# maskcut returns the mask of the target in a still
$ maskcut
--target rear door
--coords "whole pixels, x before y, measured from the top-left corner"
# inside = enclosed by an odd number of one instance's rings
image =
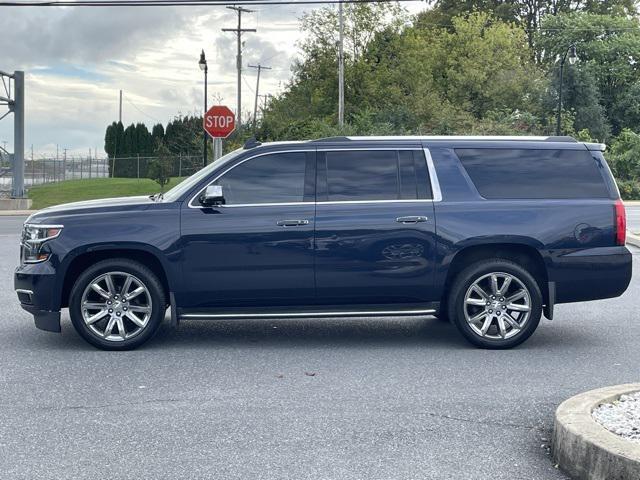
[[[383,305],[435,301],[433,285],[435,238],[435,223],[433,202],[424,150],[417,148],[338,149],[318,149],[317,156],[316,253],[316,290],[319,303],[335,305]]]

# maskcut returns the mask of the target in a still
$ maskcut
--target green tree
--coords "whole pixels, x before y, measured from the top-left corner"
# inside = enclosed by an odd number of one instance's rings
[[[567,62],[564,69],[563,88],[563,120],[562,131],[564,135],[585,130],[589,132],[590,138],[603,142],[609,141],[611,133],[611,127],[601,100],[595,77],[587,66],[572,66]],[[546,119],[550,127],[549,133],[555,132],[559,90],[559,69],[555,68],[550,73],[552,87],[547,92],[544,102],[546,112]]]
[[[158,141],[159,141],[163,140],[165,133],[164,126],[160,123],[158,123],[153,126],[151,134],[152,136],[152,145],[156,145]]]
[[[155,149],[155,158],[149,163],[148,170],[148,176],[159,184],[162,193],[164,192],[164,188],[169,181],[173,172],[173,160],[172,153],[163,142],[158,142]]]
[[[637,14],[637,6],[635,0],[493,0],[432,0],[430,3],[435,7],[430,11],[425,12],[423,22],[434,21],[443,24],[449,23],[454,17],[467,15],[477,11],[490,12],[497,18],[503,21],[516,23],[527,32],[527,39],[532,54],[538,54],[537,59],[542,50],[536,49],[536,33],[546,19],[556,15],[577,12],[584,12],[605,15],[614,15],[622,17],[629,17]]]
[[[592,76],[598,91],[600,102],[611,125],[612,133],[617,134],[627,125],[628,117],[635,118],[636,103],[630,100],[628,93],[640,79],[640,26],[636,17],[615,16],[587,13],[571,13],[545,17],[542,30],[537,39],[538,47],[543,54],[543,62],[550,71],[557,69],[557,58],[565,53],[570,44],[575,44],[580,61],[574,68],[587,71]]]
[[[425,27],[419,23],[401,29],[391,17],[386,26],[367,38],[367,43],[358,47],[358,57],[346,64],[345,78],[347,131],[359,133],[471,133],[481,122],[480,131],[499,125],[501,130],[523,127],[515,118],[540,119],[540,100],[547,84],[529,55],[524,31],[514,25],[499,21],[484,13],[474,13],[465,18],[453,18],[453,29]],[[335,129],[337,105],[337,83],[334,45],[328,40],[323,40],[325,30],[333,28],[331,9],[322,9],[315,14],[313,28],[307,32],[307,53],[296,67],[292,80],[284,93],[272,101],[266,111],[260,133],[263,138],[303,138],[309,133]],[[326,28],[320,26],[323,10],[326,14]],[[524,131],[535,130],[536,121],[527,125]],[[506,118],[502,123],[495,121],[500,114]],[[490,114],[492,118],[486,122],[482,119]],[[329,128],[320,128],[319,121]],[[315,42],[316,34],[322,38]]]
[[[531,94],[542,86],[542,81],[527,55],[525,31],[503,22],[493,20],[487,13],[474,13],[465,18],[457,17],[452,20],[454,28],[453,32],[441,31],[434,40],[436,42],[433,48],[439,56],[433,76],[439,81],[439,86],[450,103],[457,105],[481,118],[491,111],[504,108],[525,110],[530,107]]]
[[[640,135],[628,129],[624,129],[613,143],[610,150],[607,154],[608,161],[617,180],[631,180],[637,182],[640,178]]]

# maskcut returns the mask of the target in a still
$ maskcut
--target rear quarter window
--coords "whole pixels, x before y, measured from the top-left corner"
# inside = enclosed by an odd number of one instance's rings
[[[581,150],[529,149],[455,149],[456,154],[480,194],[486,199],[560,199],[583,198],[606,198],[610,196],[598,163],[588,151]]]

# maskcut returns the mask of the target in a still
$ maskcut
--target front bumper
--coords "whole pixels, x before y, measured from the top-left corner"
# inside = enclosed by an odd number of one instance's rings
[[[632,272],[632,255],[625,246],[586,249],[572,252],[554,258],[552,267],[549,272],[551,280],[555,282],[556,303],[566,303],[610,298],[622,295],[626,290],[631,280]]]
[[[33,315],[36,327],[43,330],[54,332],[60,332],[60,305],[56,272],[50,261],[41,263],[20,265],[15,271],[14,278],[14,286],[22,308]]]

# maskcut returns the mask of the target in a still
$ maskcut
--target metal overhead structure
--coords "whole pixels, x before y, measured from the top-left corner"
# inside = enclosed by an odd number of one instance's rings
[[[25,117],[24,71],[16,71],[12,74],[0,70],[0,78],[3,90],[0,90],[0,106],[8,106],[8,111],[0,115],[0,121],[11,113],[14,113],[14,152],[12,164],[12,189],[11,196],[14,198],[23,198],[25,193],[24,188],[24,127]]]

